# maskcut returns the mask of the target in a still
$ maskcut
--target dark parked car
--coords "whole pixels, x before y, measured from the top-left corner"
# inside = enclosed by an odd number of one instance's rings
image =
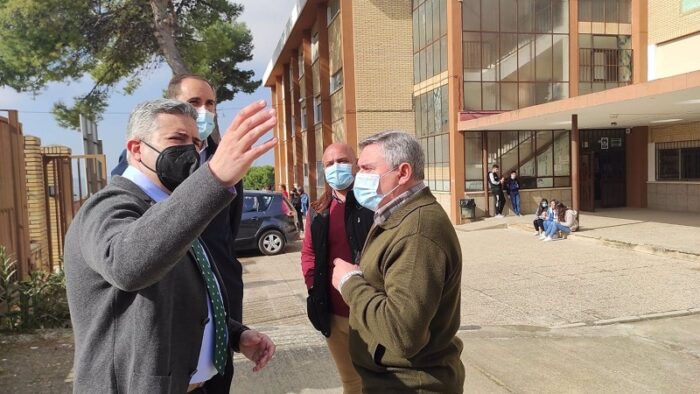
[[[273,255],[281,253],[284,249],[287,243],[299,239],[299,233],[296,226],[297,220],[296,211],[281,193],[276,192],[254,191],[244,190],[244,200],[241,224],[235,242],[235,246],[237,250],[258,249],[265,255]]]

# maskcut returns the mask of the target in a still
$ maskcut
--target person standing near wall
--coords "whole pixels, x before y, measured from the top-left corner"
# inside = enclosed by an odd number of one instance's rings
[[[505,197],[503,191],[504,178],[499,176],[499,165],[494,164],[491,171],[488,176],[488,180],[491,193],[494,197],[494,202],[496,214],[495,217],[499,218],[503,218],[502,212],[505,205]]]
[[[506,184],[506,189],[511,200],[512,208],[516,216],[521,216],[520,199],[519,189],[520,189],[519,181],[517,177],[517,172],[513,169]]]

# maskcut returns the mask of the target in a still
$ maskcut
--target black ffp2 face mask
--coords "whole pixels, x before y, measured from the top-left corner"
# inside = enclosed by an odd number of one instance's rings
[[[172,192],[188,177],[198,169],[200,162],[200,156],[193,144],[185,145],[176,145],[168,147],[160,151],[155,148],[143,140],[141,141],[150,148],[159,153],[156,162],[156,166],[155,170],[142,163],[147,168],[155,173],[160,181],[168,190]]]

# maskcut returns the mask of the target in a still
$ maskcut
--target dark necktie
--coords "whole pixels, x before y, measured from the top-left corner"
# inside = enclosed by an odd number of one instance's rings
[[[211,301],[212,310],[215,333],[215,344],[213,364],[219,373],[223,376],[227,359],[226,342],[227,342],[226,325],[226,315],[220,291],[216,283],[216,279],[209,263],[206,257],[204,249],[198,238],[192,244],[192,249],[196,260],[206,284],[208,294]]]

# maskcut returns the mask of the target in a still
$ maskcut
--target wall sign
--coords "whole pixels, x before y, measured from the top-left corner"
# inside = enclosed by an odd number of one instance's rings
[[[609,138],[607,137],[601,137],[600,144],[601,144],[601,148],[602,150],[606,150],[609,149]]]

